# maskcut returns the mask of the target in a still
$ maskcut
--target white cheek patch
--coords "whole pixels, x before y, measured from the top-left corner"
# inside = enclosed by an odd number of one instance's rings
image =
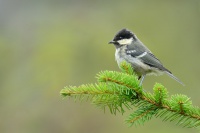
[[[129,39],[124,39],[117,41],[120,45],[127,45],[132,44],[130,43],[134,40],[131,38]]]

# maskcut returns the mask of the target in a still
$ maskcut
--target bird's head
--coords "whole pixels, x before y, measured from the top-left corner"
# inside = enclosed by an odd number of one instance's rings
[[[123,29],[119,31],[115,36],[113,40],[109,42],[109,44],[113,44],[117,47],[121,47],[122,46],[131,44],[133,40],[134,41],[136,38],[136,37],[132,32],[127,29]]]

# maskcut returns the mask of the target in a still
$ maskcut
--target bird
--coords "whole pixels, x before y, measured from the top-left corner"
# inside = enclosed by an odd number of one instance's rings
[[[140,81],[139,85],[141,86],[143,82],[146,75],[153,75],[151,74],[157,75],[161,75],[165,73],[166,74],[184,86],[184,83],[179,80],[178,78],[173,75],[171,71],[164,67],[160,60],[141,42],[133,32],[125,28],[124,28],[117,32],[112,41],[109,42],[109,44],[113,44],[114,45],[116,49],[115,54],[115,60],[116,60],[119,67],[122,62],[125,61],[128,63],[130,63],[135,72],[138,76],[138,78]]]

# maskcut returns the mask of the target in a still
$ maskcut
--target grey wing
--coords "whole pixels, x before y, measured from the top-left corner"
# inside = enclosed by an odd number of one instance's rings
[[[163,71],[168,71],[166,72],[172,73],[170,71],[163,66],[159,59],[158,59],[151,53],[146,52],[146,54],[145,55],[140,57],[139,60],[140,58],[143,62],[143,63],[147,64],[152,67],[157,68]]]
[[[132,56],[132,57],[140,59],[142,62],[150,66],[158,69],[163,71],[167,71],[167,72],[171,73],[170,71],[163,66],[159,59],[158,59],[151,53],[149,52],[151,51],[145,51],[145,49],[141,49],[141,48],[139,49],[135,47],[136,48],[131,47],[133,48],[129,47],[126,51],[127,54]]]
[[[132,56],[132,57],[140,59],[142,62],[150,66],[161,70],[161,71],[165,71],[167,75],[168,75],[172,78],[174,79],[181,84],[184,85],[180,80],[176,77],[167,69],[163,66],[159,59],[156,58],[155,55],[152,54],[151,51],[140,45],[140,47],[137,47],[133,45],[131,47],[130,44],[127,48],[126,52],[127,54]]]

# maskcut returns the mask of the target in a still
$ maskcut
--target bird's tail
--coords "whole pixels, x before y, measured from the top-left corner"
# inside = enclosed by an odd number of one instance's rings
[[[178,82],[182,85],[185,86],[185,84],[183,83],[176,77],[171,73],[167,71],[165,71],[166,74]]]

